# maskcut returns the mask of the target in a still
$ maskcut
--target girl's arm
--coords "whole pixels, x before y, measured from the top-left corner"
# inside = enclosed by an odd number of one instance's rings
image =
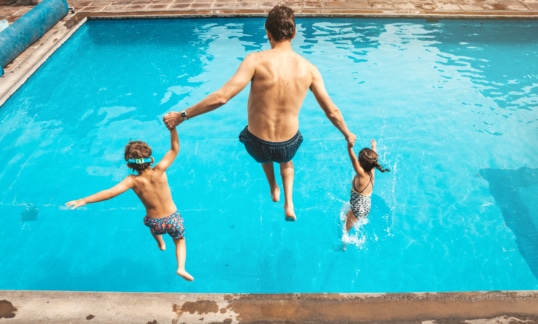
[[[361,168],[352,146],[351,144],[348,144],[347,149],[348,149],[348,153],[353,167],[356,173],[358,174],[362,173],[362,168]]]
[[[371,142],[371,149],[375,152],[377,153],[377,145],[375,139],[372,139]],[[376,168],[374,168],[376,167],[372,168],[371,173],[373,178],[375,175],[375,172]],[[374,181],[373,179],[371,180]]]
[[[154,170],[156,170],[164,172],[173,162],[177,156],[179,152],[180,146],[177,130],[174,126],[170,131],[170,135],[171,147],[170,149],[161,160],[155,165]]]
[[[79,199],[70,201],[66,203],[66,206],[71,206],[71,209],[75,209],[79,207],[83,206],[89,203],[93,203],[102,201],[110,199],[115,197],[132,188],[134,183],[133,180],[134,176],[130,175],[119,183],[111,188],[104,190],[84,198]]]

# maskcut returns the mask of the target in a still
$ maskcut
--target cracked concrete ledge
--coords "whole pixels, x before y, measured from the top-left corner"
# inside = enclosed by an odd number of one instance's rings
[[[484,323],[538,323],[538,291],[475,292],[463,293],[360,294],[214,294],[136,293],[73,292],[61,291],[0,291],[0,322],[15,323],[170,323],[329,323],[448,323],[452,324],[461,323],[479,324]]]

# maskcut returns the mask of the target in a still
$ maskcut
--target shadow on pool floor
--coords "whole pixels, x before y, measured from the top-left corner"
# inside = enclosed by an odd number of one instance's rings
[[[538,186],[538,169],[532,169],[527,167],[523,167],[516,170],[486,169],[479,170],[481,176],[485,178],[489,183],[489,188],[490,192],[500,209],[506,224],[512,231],[516,237],[516,241],[521,254],[526,261],[535,277],[538,278],[538,220],[533,220],[531,213],[531,208],[526,204],[536,203],[538,199],[535,194],[531,197],[521,197],[522,193],[527,187]],[[531,192],[536,193],[536,191],[531,190]]]

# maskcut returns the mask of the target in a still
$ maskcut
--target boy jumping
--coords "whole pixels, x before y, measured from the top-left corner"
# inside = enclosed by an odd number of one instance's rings
[[[154,161],[151,148],[143,141],[130,141],[126,147],[124,155],[128,167],[137,171],[136,175],[131,174],[115,186],[84,198],[70,201],[65,204],[73,209],[84,205],[110,199],[119,195],[130,189],[134,191],[145,207],[146,213],[144,224],[150,228],[151,233],[157,242],[159,249],[164,251],[166,247],[161,234],[168,233],[173,239],[176,246],[177,274],[187,280],[193,282],[194,278],[185,270],[186,246],[184,234],[183,219],[173,201],[166,174],[167,169],[175,159],[179,151],[179,140],[176,128],[170,128],[171,147],[160,162],[151,168]]]

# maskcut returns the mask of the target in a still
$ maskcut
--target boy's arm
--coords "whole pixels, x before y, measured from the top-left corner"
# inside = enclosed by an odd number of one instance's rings
[[[126,178],[116,185],[108,189],[99,192],[84,198],[79,199],[70,201],[66,203],[66,206],[70,206],[74,209],[85,205],[89,203],[93,203],[102,201],[110,199],[119,195],[133,187],[133,180],[134,176],[131,175]]]
[[[356,173],[359,174],[362,172],[362,167],[361,169],[357,158],[355,154],[352,146],[348,144],[348,146],[347,147],[349,156],[352,163],[352,165]]]
[[[179,152],[180,146],[177,130],[174,126],[170,131],[170,137],[171,145],[170,149],[161,160],[155,165],[154,170],[162,171],[164,172],[173,162],[177,156]]]

